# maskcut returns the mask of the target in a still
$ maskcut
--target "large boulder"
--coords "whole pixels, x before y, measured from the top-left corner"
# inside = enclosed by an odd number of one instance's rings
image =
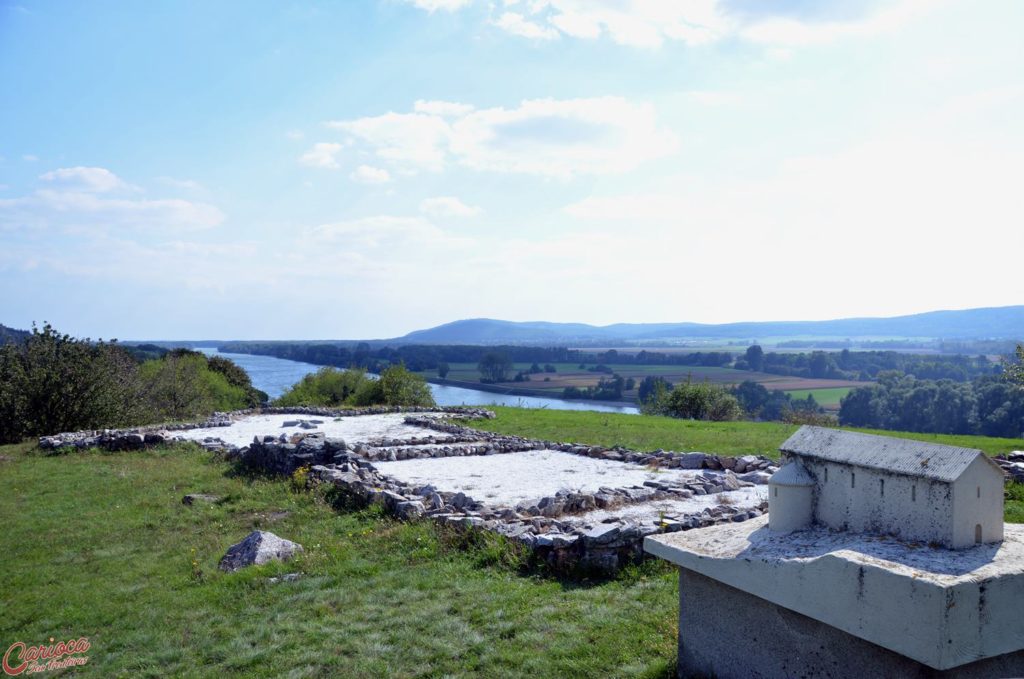
[[[219,564],[220,569],[226,571],[235,571],[247,566],[264,564],[270,561],[284,561],[290,559],[298,552],[302,552],[304,548],[300,544],[281,538],[272,533],[264,531],[254,531],[243,540],[229,548]]]

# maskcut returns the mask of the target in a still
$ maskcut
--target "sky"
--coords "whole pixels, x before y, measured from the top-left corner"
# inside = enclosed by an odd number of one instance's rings
[[[478,317],[594,323],[829,319],[1024,303],[1020,264],[1024,243],[1024,4],[1018,0],[395,0],[328,2],[41,2],[0,0],[0,324],[22,328],[46,321],[76,336],[131,339],[285,339],[386,338],[453,320]]]

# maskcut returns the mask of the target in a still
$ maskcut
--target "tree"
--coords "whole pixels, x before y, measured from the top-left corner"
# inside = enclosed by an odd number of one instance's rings
[[[359,369],[340,370],[326,365],[316,372],[305,376],[277,399],[274,404],[278,406],[341,406],[349,403],[361,389],[377,389],[376,381],[368,379],[364,371]],[[367,395],[364,390],[365,405],[381,402],[382,395],[376,397]]]
[[[638,389],[638,400],[641,404],[641,410],[643,410],[643,405],[649,403],[652,407],[671,390],[671,384],[661,377],[651,376],[646,376],[640,382]]]
[[[402,364],[390,366],[382,372],[379,380],[384,404],[395,406],[416,406],[431,407],[436,405],[429,386],[422,377],[411,372]]]
[[[447,362],[439,362],[437,368],[438,375],[441,379],[445,379],[449,373],[450,367]]]
[[[725,388],[718,385],[713,385],[707,382],[695,383],[689,380],[676,386],[664,401],[664,414],[675,417],[702,420],[726,421],[739,419],[742,410],[736,398],[727,392]]]
[[[215,410],[233,410],[248,407],[251,402],[251,394],[242,387],[231,384],[222,373],[211,370],[203,354],[187,350],[174,350],[162,359],[147,361],[138,369],[142,392],[151,417],[162,420],[180,420],[208,414]]]
[[[7,344],[0,348],[0,442],[16,442],[27,436],[36,436],[83,429],[95,429],[136,423],[142,416],[138,391],[137,368],[132,358],[114,342],[93,342],[59,333],[48,323],[41,330],[33,326],[32,333],[20,344]]]
[[[506,354],[499,352],[487,352],[480,360],[478,364],[478,370],[481,375],[481,382],[487,383],[491,383],[507,381],[507,375],[514,368]]]
[[[812,377],[818,378],[825,377],[829,366],[829,359],[826,353],[822,351],[814,351],[811,355],[808,366]]]
[[[211,370],[224,376],[230,385],[243,389],[246,393],[248,407],[255,407],[267,402],[269,398],[267,394],[253,387],[250,376],[246,371],[229,359],[219,356],[209,356],[207,360],[207,365]]]
[[[762,347],[756,344],[751,346],[746,350],[745,359],[749,370],[754,371],[761,371],[764,365],[764,353]]]
[[[1015,360],[1010,360],[1004,361],[1004,370],[1009,380],[1019,386],[1024,387],[1024,345],[1018,344],[1015,351]]]
[[[760,415],[763,408],[770,398],[770,392],[764,385],[750,380],[746,380],[732,389],[731,392],[737,399],[743,409],[752,417],[756,417]]]

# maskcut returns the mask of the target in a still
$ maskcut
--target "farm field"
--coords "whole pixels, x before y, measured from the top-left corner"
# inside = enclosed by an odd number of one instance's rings
[[[787,392],[795,399],[806,399],[809,395],[813,395],[814,399],[824,408],[829,411],[838,411],[840,406],[840,400],[850,392],[853,387],[831,387],[833,388],[789,390]]]
[[[863,386],[869,383],[846,380],[818,379],[777,375],[719,367],[697,366],[607,364],[612,371],[626,379],[633,378],[637,384],[646,376],[659,376],[674,384],[690,379],[725,385],[733,385],[748,380],[757,382],[772,390],[831,390]],[[586,370],[597,364],[590,363],[581,369],[577,363],[556,363],[556,373],[538,373],[530,376],[530,381],[521,382],[507,381],[494,385],[511,389],[527,389],[551,396],[557,396],[567,387],[581,388],[596,385],[601,378],[611,375]],[[454,363],[449,365],[448,381],[463,382],[470,386],[479,384],[480,374],[475,363]],[[532,363],[515,363],[510,377],[520,371],[527,371]],[[429,380],[438,378],[436,370],[428,370],[418,373]],[[638,392],[636,388],[624,392],[624,400],[635,400]],[[835,401],[838,408],[838,398],[829,393],[829,398]]]
[[[620,446],[640,450],[664,449],[682,452],[697,451],[729,455],[760,454],[778,458],[778,446],[797,429],[797,425],[772,422],[716,422],[679,419],[661,416],[635,415],[581,411],[565,411],[489,406],[498,416],[492,420],[475,420],[472,426],[490,431],[555,441],[569,441],[602,446]],[[1024,449],[1024,440],[978,436],[899,432],[843,427],[848,430],[979,449],[991,456]]]

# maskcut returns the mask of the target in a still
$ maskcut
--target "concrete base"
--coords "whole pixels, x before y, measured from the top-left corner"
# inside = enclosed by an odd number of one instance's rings
[[[1021,611],[1024,607],[1024,526],[1007,525],[1003,544],[982,545],[966,550],[947,550],[875,536],[812,529],[782,536],[769,530],[764,516],[747,522],[648,537],[645,542],[646,551],[775,606],[801,614],[843,633],[937,670],[949,670],[1024,650],[1024,628],[1021,624]],[[753,629],[743,614],[728,621],[736,629]]]
[[[682,678],[701,677],[756,679],[786,679],[820,677],[835,679],[862,679],[866,677],[884,677],[891,679],[974,679],[1024,676],[1024,652],[1020,651],[971,663],[947,670],[937,670],[837,629],[687,569],[680,569],[680,624],[678,676]]]

